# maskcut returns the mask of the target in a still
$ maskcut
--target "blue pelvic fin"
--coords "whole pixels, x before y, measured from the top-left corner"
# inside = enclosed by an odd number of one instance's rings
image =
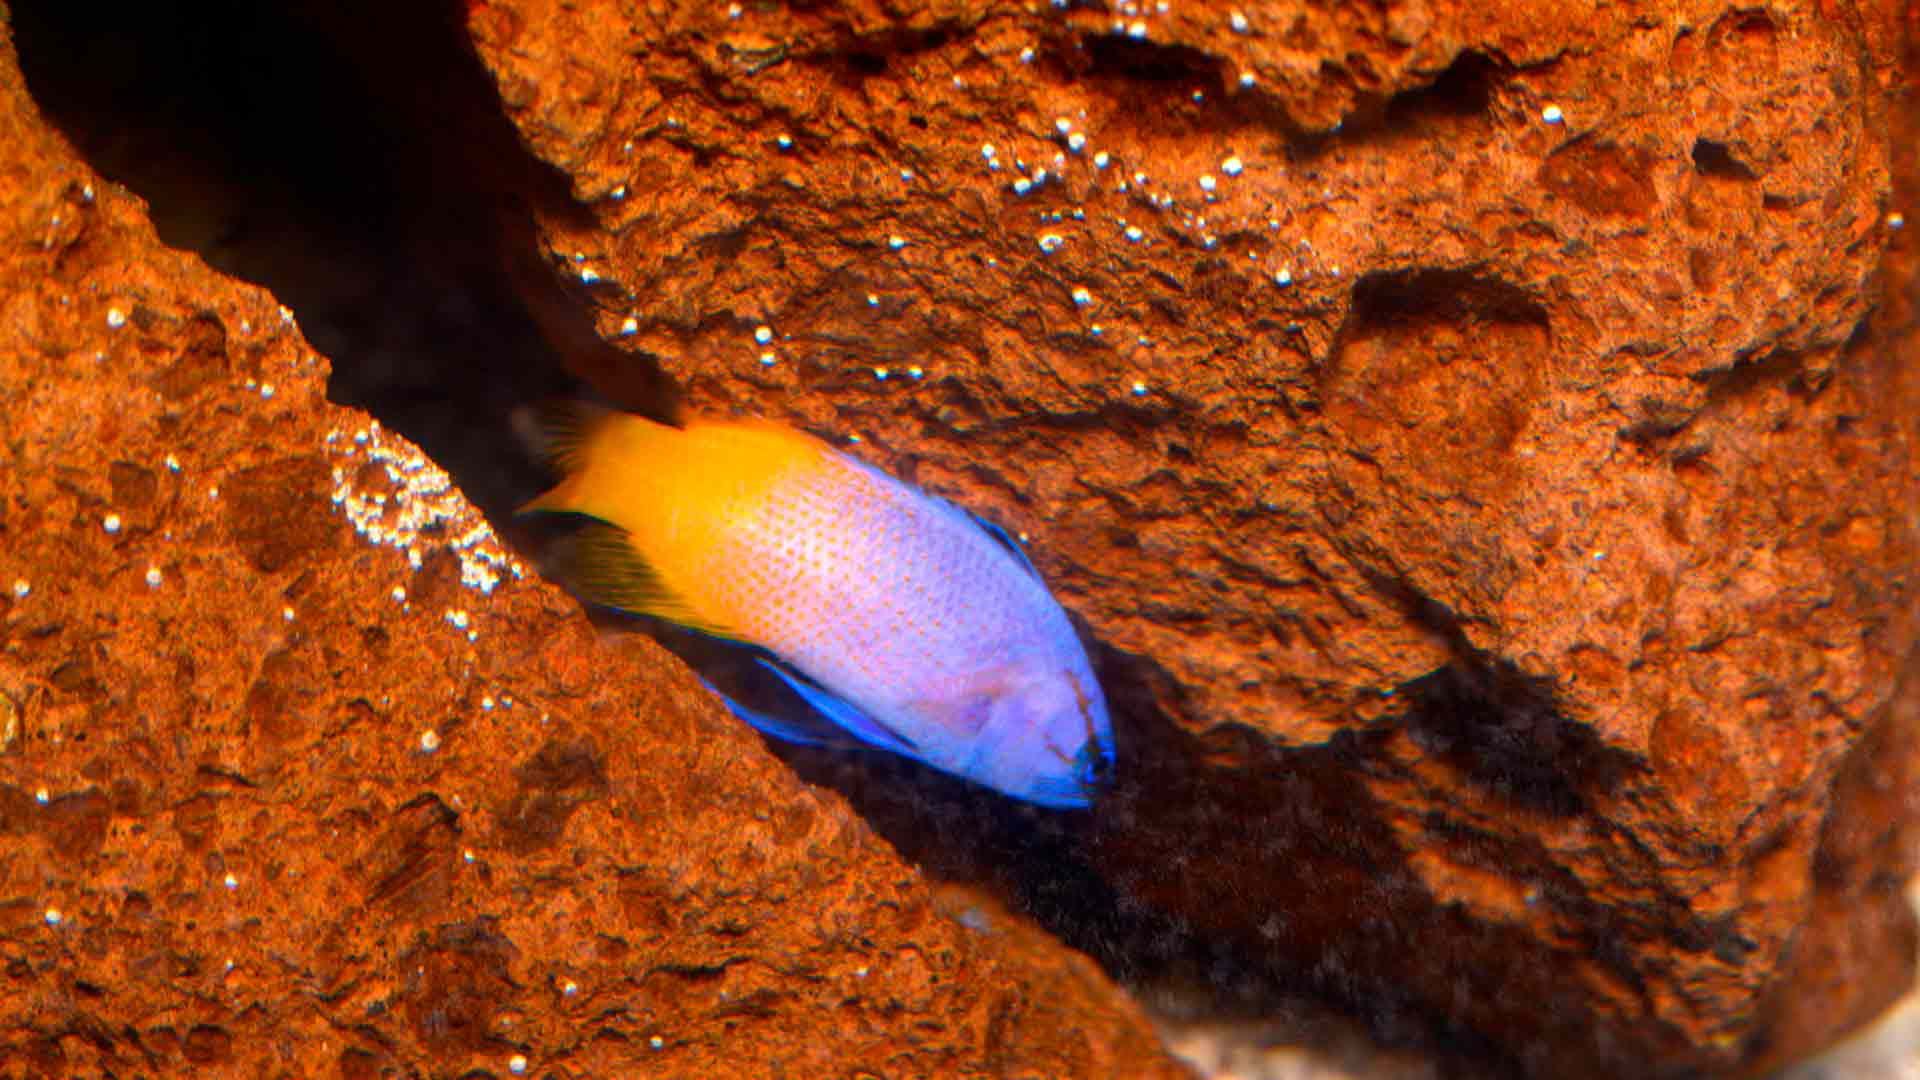
[[[919,757],[917,747],[909,740],[871,718],[854,706],[778,663],[763,657],[758,662],[773,672],[823,716],[864,742],[879,748],[911,757]]]
[[[1092,804],[1092,791],[1078,779],[1069,775],[1035,777],[1030,788],[1018,796],[1027,801],[1046,807],[1065,810],[1086,808]]]
[[[725,704],[734,715],[754,728],[771,737],[794,744],[835,748],[848,748],[858,744],[839,729],[780,718],[745,705],[724,693],[704,678],[700,682]]]

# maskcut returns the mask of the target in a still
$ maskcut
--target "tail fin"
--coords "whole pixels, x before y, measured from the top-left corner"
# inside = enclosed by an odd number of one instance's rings
[[[512,418],[516,433],[538,459],[563,475],[576,472],[580,469],[582,449],[594,429],[614,412],[609,408],[584,401],[565,399],[549,399],[530,407],[516,410]]]
[[[515,412],[513,419],[516,432],[532,453],[562,476],[562,480],[555,487],[517,508],[516,515],[540,512],[561,512],[577,509],[579,501],[579,479],[586,463],[587,449],[595,433],[618,414],[606,407],[576,400],[554,399]]]

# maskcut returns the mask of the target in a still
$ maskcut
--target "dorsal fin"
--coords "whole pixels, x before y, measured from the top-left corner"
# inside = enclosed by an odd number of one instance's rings
[[[1019,542],[1004,528],[971,511],[956,507],[982,529],[1011,552],[1022,566],[1036,579],[1040,578],[1040,574]]]

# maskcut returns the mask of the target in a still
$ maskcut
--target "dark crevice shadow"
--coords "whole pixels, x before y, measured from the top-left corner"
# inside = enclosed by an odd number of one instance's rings
[[[565,181],[522,148],[464,34],[460,4],[221,0],[185,5],[115,2],[87,5],[33,0],[11,6],[13,31],[28,86],[40,108],[98,172],[145,198],[162,242],[200,254],[214,269],[269,288],[298,317],[304,335],[332,364],[328,398],[367,411],[423,447],[498,526],[546,480],[518,443],[502,436],[514,407],[576,390],[568,370],[593,380],[604,395],[637,410],[670,415],[675,405],[656,364],[615,351],[593,333],[589,296],[569,292],[539,252],[533,213],[577,214]]]

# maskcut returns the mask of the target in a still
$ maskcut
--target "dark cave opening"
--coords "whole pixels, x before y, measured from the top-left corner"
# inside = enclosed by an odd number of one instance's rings
[[[24,3],[12,6],[13,31],[28,85],[44,114],[100,173],[145,198],[162,241],[195,252],[220,272],[267,287],[298,315],[303,333],[333,363],[328,398],[372,413],[422,446],[497,523],[545,480],[516,441],[499,437],[514,406],[571,389],[561,354],[517,283],[546,275],[515,264],[535,259],[529,206],[559,185],[519,146],[477,58],[464,48],[456,5],[348,3],[252,4],[239,0],[192,5]]]

